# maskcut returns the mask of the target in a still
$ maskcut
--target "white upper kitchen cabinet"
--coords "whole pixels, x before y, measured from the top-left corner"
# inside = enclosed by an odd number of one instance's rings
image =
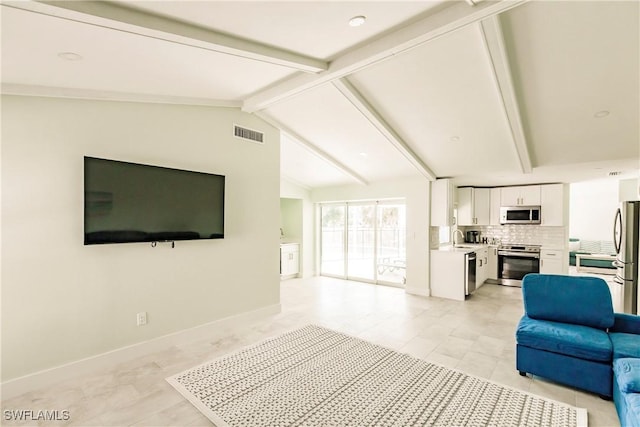
[[[501,196],[501,187],[495,188],[490,188],[490,218],[489,225],[500,225],[500,218]]]
[[[462,226],[469,225],[473,225],[474,218],[473,201],[473,188],[469,187],[463,188],[457,188],[457,223]]]
[[[537,206],[541,204],[541,194],[540,185],[532,185],[528,186],[523,186],[501,187],[501,206]]]
[[[630,179],[619,180],[619,202],[630,201],[636,201],[640,200],[640,179],[636,178]]]
[[[455,224],[455,220],[453,212],[455,193],[453,184],[450,179],[439,179],[431,183],[431,226],[451,226]]]
[[[477,225],[489,225],[490,221],[490,189],[484,188],[460,187],[457,192],[458,196],[458,205],[457,209],[458,215],[458,225],[462,226]]]
[[[563,226],[568,225],[568,203],[569,199],[568,194],[568,185],[564,184],[550,184],[546,185],[541,185],[541,226]]]
[[[490,197],[491,189],[487,188],[474,188],[474,211],[476,219],[476,225],[490,225]]]

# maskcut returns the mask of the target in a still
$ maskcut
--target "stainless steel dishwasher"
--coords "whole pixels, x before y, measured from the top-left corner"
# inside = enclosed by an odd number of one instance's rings
[[[469,295],[475,291],[476,287],[476,252],[471,252],[466,254],[465,255],[465,295]]]

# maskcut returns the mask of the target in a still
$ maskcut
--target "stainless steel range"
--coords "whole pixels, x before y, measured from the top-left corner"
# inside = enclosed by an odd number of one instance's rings
[[[540,245],[510,244],[503,244],[498,249],[498,283],[503,285],[521,287],[521,283],[524,276],[529,273],[539,273],[540,269]]]

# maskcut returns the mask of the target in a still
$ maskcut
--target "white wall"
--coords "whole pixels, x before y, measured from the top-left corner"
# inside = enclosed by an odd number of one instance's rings
[[[569,237],[584,240],[611,240],[614,216],[619,203],[618,198],[619,183],[617,179],[601,179],[570,184],[570,198]]]
[[[244,312],[279,304],[279,132],[259,119],[236,109],[4,96],[2,100],[2,377],[4,381]],[[145,243],[83,246],[83,158],[87,155],[226,175],[225,240],[177,242],[175,250],[165,243],[153,248]],[[264,131],[267,143],[261,146],[232,137],[233,123]],[[147,311],[149,324],[142,327],[135,326],[136,312]]]
[[[294,236],[295,240],[300,240],[301,246],[301,276],[306,278],[316,274],[315,263],[314,259],[315,253],[315,248],[314,207],[310,197],[310,191],[286,180],[280,180],[280,194],[282,198],[297,199],[301,201],[302,205],[301,219],[302,223],[302,236]],[[285,228],[285,237],[288,232]]]
[[[303,203],[302,199],[292,198],[280,198],[281,226],[284,234],[283,239],[288,241],[290,240],[300,242],[303,235]]]
[[[407,249],[406,292],[425,296],[429,295],[429,233],[430,219],[429,204],[430,192],[429,181],[421,178],[411,179],[373,183],[366,186],[362,185],[354,185],[331,187],[313,190],[311,194],[312,200],[316,202],[363,200],[375,200],[399,198],[404,198],[406,202],[407,220]]]

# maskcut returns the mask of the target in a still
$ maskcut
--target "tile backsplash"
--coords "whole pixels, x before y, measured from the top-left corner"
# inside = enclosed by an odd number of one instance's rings
[[[471,230],[476,230],[480,232],[481,238],[486,237],[490,240],[493,238],[498,239],[501,243],[541,245],[546,248],[561,249],[568,247],[568,235],[567,227],[552,227],[533,225],[518,225],[511,224],[507,225],[483,226],[459,227],[464,232]]]

